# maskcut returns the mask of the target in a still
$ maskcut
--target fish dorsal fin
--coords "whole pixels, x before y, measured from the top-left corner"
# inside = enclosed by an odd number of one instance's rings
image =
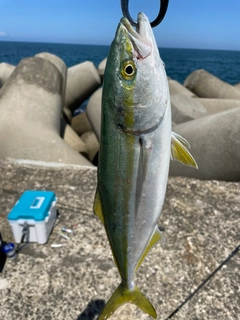
[[[197,169],[198,168],[197,164],[195,160],[187,149],[188,148],[190,148],[188,141],[179,135],[173,132],[172,131],[171,148],[171,158],[172,160],[176,160],[188,166],[193,167]]]
[[[104,219],[102,209],[102,205],[99,192],[98,188],[97,188],[95,196],[94,204],[93,209],[94,213],[102,222],[104,225]]]
[[[162,241],[160,242],[165,242],[165,238],[162,234],[158,227],[156,227],[153,234],[152,235],[141,257],[135,269],[136,271],[139,268],[142,262],[146,256],[147,254],[150,250],[157,242]]]

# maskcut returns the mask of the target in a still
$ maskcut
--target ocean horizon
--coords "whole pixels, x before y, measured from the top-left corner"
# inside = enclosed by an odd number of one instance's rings
[[[173,79],[183,83],[189,74],[195,70],[200,69],[204,69],[224,81],[230,84],[235,84],[240,82],[240,51],[228,50],[204,49],[180,48],[165,48],[160,47],[159,49],[160,55],[165,64],[166,71],[168,76]],[[5,62],[16,66],[23,58],[31,57],[41,52],[48,52],[57,55],[66,63],[67,67],[70,67],[88,60],[93,62],[97,66],[105,57],[106,59],[110,45],[78,44],[55,43],[41,42],[0,41],[0,63]]]

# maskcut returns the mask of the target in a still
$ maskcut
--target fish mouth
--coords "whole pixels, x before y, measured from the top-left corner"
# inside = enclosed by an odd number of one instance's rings
[[[148,19],[146,15],[145,14],[140,12],[138,15],[138,21],[137,19],[138,25],[135,31],[134,30],[128,19],[124,16],[120,21],[120,23],[121,27],[125,28],[132,43],[134,50],[134,54],[136,58],[141,60],[144,59],[149,56],[152,52],[152,43],[149,38],[149,27],[151,30],[151,27]]]

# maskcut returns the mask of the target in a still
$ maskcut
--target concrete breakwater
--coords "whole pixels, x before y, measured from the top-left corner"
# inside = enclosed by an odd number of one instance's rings
[[[0,63],[0,158],[11,158],[55,162],[88,166],[96,166],[99,147],[101,119],[101,103],[102,91],[101,86],[106,62],[106,58],[99,64],[98,69],[92,62],[87,61],[67,69],[65,63],[57,56],[47,53],[41,53],[33,57],[24,59],[15,67],[5,63]],[[238,137],[240,133],[240,88],[238,84],[231,86],[204,70],[196,70],[189,75],[183,85],[172,79],[168,79],[171,98],[173,130],[180,134],[190,142],[191,152],[199,166],[198,170],[183,166],[176,162],[171,162],[170,175],[192,177],[202,179],[210,179],[230,181],[240,181],[240,141]],[[87,99],[89,99],[85,112],[73,116],[74,111]]]

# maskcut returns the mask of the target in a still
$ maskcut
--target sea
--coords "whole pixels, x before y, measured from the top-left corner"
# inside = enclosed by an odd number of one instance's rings
[[[195,49],[161,48],[159,48],[161,57],[165,64],[166,72],[169,77],[182,83],[193,70],[200,69],[204,69],[226,82],[230,84],[235,84],[240,82],[240,51],[215,50]],[[88,60],[93,62],[97,66],[107,55],[109,50],[109,46],[95,45],[69,44],[44,43],[26,42],[12,42],[0,41],[0,63],[3,62],[16,65],[24,58],[33,56],[41,52],[48,52],[57,55],[66,63],[67,68]]]

